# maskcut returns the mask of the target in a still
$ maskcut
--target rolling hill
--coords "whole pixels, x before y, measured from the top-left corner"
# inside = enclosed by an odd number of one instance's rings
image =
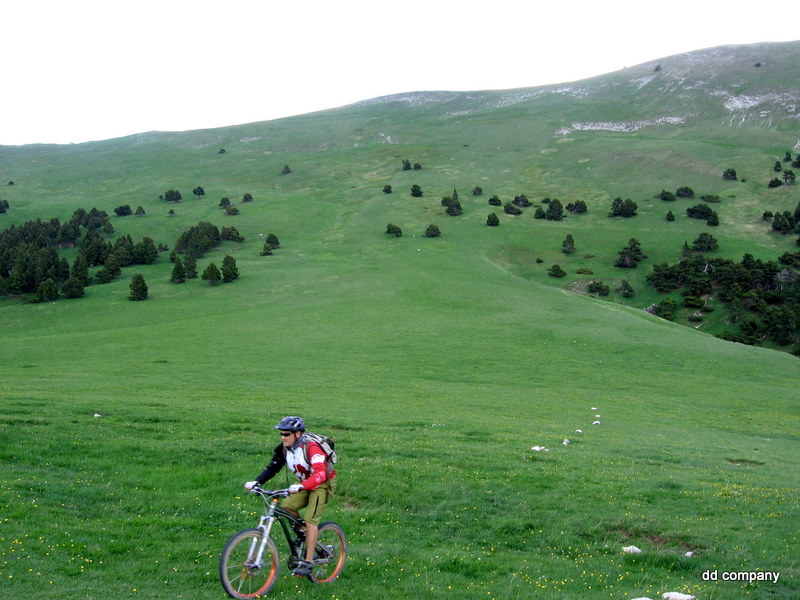
[[[775,162],[800,152],[800,42],[709,49],[663,59],[593,79],[539,88],[486,92],[412,92],[293,118],[203,131],[152,133],[78,145],[0,147],[1,198],[9,202],[0,229],[38,219],[68,221],[78,208],[107,211],[115,233],[174,247],[180,234],[200,222],[236,227],[244,242],[226,242],[199,258],[198,269],[235,256],[241,277],[213,287],[198,279],[174,285],[167,250],[154,264],[128,267],[110,284],[89,286],[81,299],[28,304],[14,297],[0,301],[4,358],[0,367],[0,501],[9,508],[0,524],[0,577],[15,598],[38,588],[65,596],[209,598],[220,597],[214,563],[226,536],[253,523],[254,506],[238,487],[260,469],[272,445],[271,423],[285,414],[302,414],[318,430],[334,434],[343,461],[339,495],[331,514],[350,535],[351,559],[336,587],[309,588],[286,579],[273,595],[417,597],[652,597],[674,589],[700,598],[792,598],[799,592],[794,534],[798,526],[798,361],[787,352],[732,343],[714,336],[730,327],[721,303],[698,324],[681,307],[673,323],[642,310],[681,293],[659,294],[645,283],[654,264],[677,262],[684,244],[711,230],[720,245],[713,257],[770,261],[797,251],[796,236],[776,234],[761,215],[794,210],[800,200],[796,185],[769,188]],[[684,214],[699,199],[665,202],[656,195],[683,187],[716,197],[717,228]],[[702,573],[781,571],[775,584],[704,581]],[[588,211],[553,221],[534,217],[545,199],[586,203]],[[635,269],[618,269],[613,262],[633,237],[647,256]],[[487,203],[494,194],[505,204],[523,193],[533,204],[514,217]],[[614,197],[634,199],[639,214],[626,219],[607,216]],[[127,300],[132,274],[143,273],[150,292],[144,303]],[[448,217],[440,201],[456,189],[464,214]],[[584,292],[590,280],[606,281],[614,291],[606,300]],[[142,206],[145,216],[113,216],[121,205]],[[260,256],[269,232],[281,239],[272,256]],[[171,188],[182,191],[183,201],[170,204],[158,198]],[[625,277],[637,293],[628,300],[615,291]],[[218,204],[227,196],[240,211],[228,217]],[[561,252],[567,233],[575,238],[576,253]],[[622,546],[643,546],[642,556],[622,555]],[[385,234],[388,222],[403,229],[401,238]],[[440,238],[423,236],[430,223],[441,228]],[[566,270],[564,279],[547,274],[554,263]],[[499,227],[485,226],[491,212],[499,214]],[[59,250],[73,264],[75,247]],[[403,159],[422,167],[402,170]],[[722,179],[732,167],[738,180]]]

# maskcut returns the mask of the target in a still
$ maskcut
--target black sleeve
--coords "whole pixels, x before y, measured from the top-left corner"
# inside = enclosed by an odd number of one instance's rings
[[[263,484],[267,481],[275,476],[284,466],[286,462],[285,452],[283,446],[279,443],[275,449],[271,461],[256,479],[259,485]]]

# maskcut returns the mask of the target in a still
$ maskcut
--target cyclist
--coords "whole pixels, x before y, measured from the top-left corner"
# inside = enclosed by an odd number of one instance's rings
[[[306,557],[293,572],[296,576],[307,576],[311,574],[315,548],[318,537],[318,525],[333,491],[336,472],[328,462],[326,454],[318,444],[304,436],[305,426],[303,419],[296,416],[286,416],[274,428],[280,431],[281,443],[275,448],[271,461],[256,479],[245,483],[244,487],[249,490],[256,484],[261,485],[276,475],[285,465],[293,472],[300,482],[289,486],[290,496],[282,501],[281,506],[299,517],[299,510],[305,508],[303,517],[306,527]]]

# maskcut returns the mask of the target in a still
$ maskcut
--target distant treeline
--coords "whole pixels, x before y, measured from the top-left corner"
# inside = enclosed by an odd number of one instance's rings
[[[89,274],[89,267],[101,266],[93,278],[99,283],[107,283],[120,276],[122,268],[134,265],[149,265],[157,261],[160,252],[169,250],[163,243],[157,246],[152,238],[146,237],[136,243],[129,235],[120,236],[112,242],[105,237],[113,234],[114,228],[105,211],[94,208],[89,211],[77,209],[69,221],[62,223],[57,219],[28,221],[22,225],[13,225],[0,232],[0,295],[22,296],[32,294],[34,301],[54,300],[61,295],[71,298],[84,296],[84,288],[92,283],[93,279]],[[196,258],[226,240],[240,241],[244,239],[234,226],[219,228],[207,222],[202,222],[179,236],[172,258],[179,252],[189,254]],[[57,250],[77,246],[79,251],[72,264],[59,254]],[[274,235],[275,248],[279,245]]]

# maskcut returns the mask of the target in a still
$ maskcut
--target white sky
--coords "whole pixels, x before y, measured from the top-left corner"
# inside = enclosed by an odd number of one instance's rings
[[[0,9],[0,144],[65,143],[111,138],[153,130],[174,131],[215,127],[266,120],[325,109],[388,94],[424,90],[477,90],[527,87],[578,80],[674,54],[726,44],[800,39],[793,3],[740,6],[728,0],[672,0],[666,3],[643,0],[490,0],[148,0],[7,0]]]

